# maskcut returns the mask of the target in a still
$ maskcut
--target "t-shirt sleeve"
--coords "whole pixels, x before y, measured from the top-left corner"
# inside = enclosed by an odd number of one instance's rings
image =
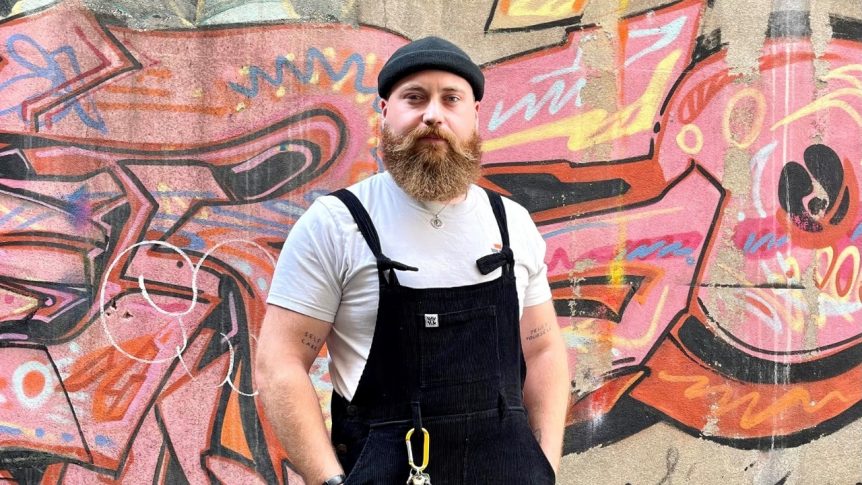
[[[267,302],[302,314],[328,322],[333,322],[341,300],[342,282],[338,247],[343,249],[342,236],[328,208],[318,199],[299,219],[290,231],[281,251],[273,276]]]
[[[547,266],[545,262],[546,244],[543,238],[527,212],[526,216],[525,229],[524,233],[527,240],[527,245],[530,249],[529,279],[524,296],[524,306],[527,307],[543,303],[549,300],[552,296],[547,275]]]

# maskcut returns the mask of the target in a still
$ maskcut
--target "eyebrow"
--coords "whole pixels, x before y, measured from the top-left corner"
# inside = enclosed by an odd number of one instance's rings
[[[409,82],[400,88],[401,91],[417,90],[426,91],[428,90],[425,87],[419,83],[415,82]],[[463,93],[467,91],[462,88],[455,86],[449,86],[442,88],[442,92],[450,92]]]

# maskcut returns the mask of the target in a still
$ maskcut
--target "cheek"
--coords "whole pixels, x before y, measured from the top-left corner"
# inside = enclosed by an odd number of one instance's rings
[[[456,124],[452,125],[452,129],[460,138],[465,139],[471,136],[474,131],[478,128],[478,119],[464,119],[463,120],[459,120]]]
[[[402,135],[411,129],[411,125],[403,119],[394,119],[390,117],[386,121],[386,127],[396,134]]]

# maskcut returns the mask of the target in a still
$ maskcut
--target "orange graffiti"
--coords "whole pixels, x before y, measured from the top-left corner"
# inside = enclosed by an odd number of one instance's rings
[[[104,88],[106,92],[124,94],[133,94],[160,97],[168,97],[171,95],[171,91],[164,89],[139,87],[116,85],[109,85]]]
[[[245,438],[240,410],[240,399],[249,399],[246,397],[242,396],[237,393],[231,393],[228,399],[228,402],[224,412],[223,423],[221,433],[221,444],[252,461],[253,456],[248,446],[247,440]],[[239,376],[242,369],[238,367],[236,376]],[[240,384],[238,381],[233,384],[239,388]]]
[[[642,371],[638,371],[631,374],[627,374],[616,377],[603,384],[602,387],[582,398],[578,399],[571,403],[567,415],[567,424],[575,423],[592,420],[596,416],[605,414],[610,411],[623,395],[646,374]]]
[[[23,380],[23,388],[24,392],[27,396],[32,397],[39,395],[42,391],[45,385],[45,380],[44,375],[40,372],[34,371],[30,371],[25,376]]]
[[[215,116],[225,116],[231,113],[231,108],[225,107],[195,106],[197,105],[177,105],[149,103],[126,103],[104,102],[95,103],[99,109],[106,110],[131,111],[152,111],[163,112],[186,113],[196,113]]]
[[[711,408],[716,416],[722,416],[746,405],[739,422],[740,427],[744,429],[750,429],[761,424],[768,419],[780,415],[794,406],[798,406],[807,413],[812,414],[817,412],[834,400],[844,403],[851,402],[841,391],[831,391],[819,400],[815,400],[806,388],[799,386],[791,388],[779,397],[775,398],[761,410],[756,409],[761,400],[767,400],[770,396],[765,397],[759,392],[753,391],[739,397],[734,398],[735,390],[729,384],[710,385],[710,378],[704,375],[674,375],[662,370],[659,374],[659,379],[674,383],[692,383],[683,393],[686,398],[693,400],[718,395],[718,399]]]
[[[97,386],[93,394],[93,417],[98,421],[112,421],[122,419],[143,385],[149,365],[129,359],[113,347],[107,346],[80,359],[73,365],[70,375],[64,382],[69,392],[83,390],[98,382]],[[153,336],[146,335],[122,343],[123,350],[143,360],[153,359],[158,353],[158,348],[155,344]]]

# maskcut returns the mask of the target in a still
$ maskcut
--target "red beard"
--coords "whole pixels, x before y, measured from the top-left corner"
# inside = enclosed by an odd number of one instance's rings
[[[446,202],[465,194],[471,184],[477,180],[480,172],[481,142],[478,132],[474,131],[470,138],[462,142],[449,132],[425,125],[421,125],[405,135],[398,135],[384,126],[381,147],[381,152],[384,165],[395,181],[405,192],[416,200]],[[420,140],[429,136],[441,139],[446,143],[431,143]]]

